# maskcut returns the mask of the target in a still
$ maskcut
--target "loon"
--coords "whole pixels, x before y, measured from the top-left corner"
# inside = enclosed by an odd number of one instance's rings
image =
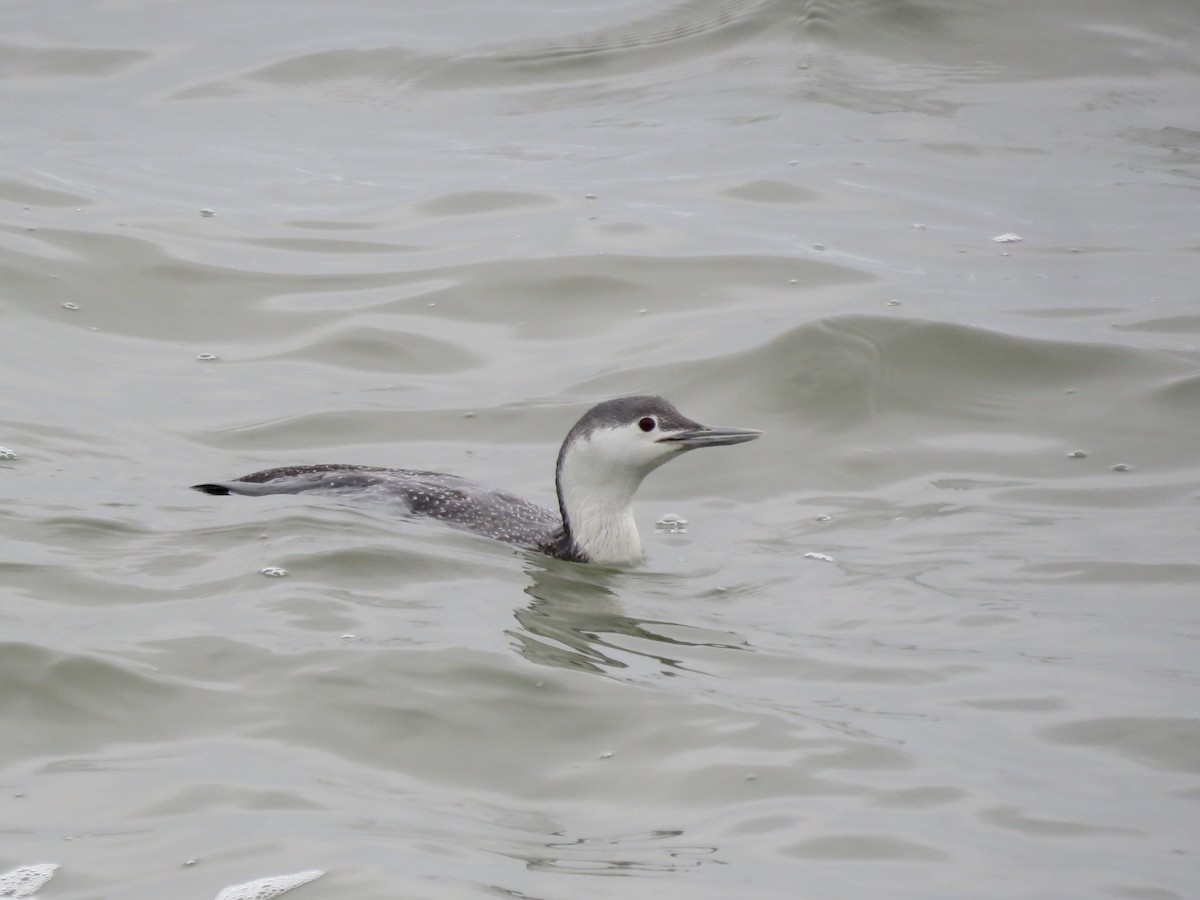
[[[741,443],[759,438],[760,430],[708,427],[684,416],[669,401],[657,396],[631,396],[604,401],[588,410],[569,431],[558,453],[556,471],[559,514],[508,493],[444,473],[357,465],[321,464],[271,468],[228,481],[197,484],[191,488],[213,495],[260,495],[320,492],[338,495],[380,495],[400,502],[405,514],[442,520],[450,526],[565,560],[617,566],[636,563],[643,555],[632,507],[633,496],[647,474],[688,450]]]

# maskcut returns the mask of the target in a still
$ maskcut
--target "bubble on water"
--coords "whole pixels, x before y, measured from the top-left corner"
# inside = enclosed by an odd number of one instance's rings
[[[830,556],[826,554],[815,552],[808,552],[804,554],[804,558],[834,563],[836,561]]]
[[[59,866],[53,863],[41,863],[16,868],[0,875],[0,897],[20,898],[33,896],[39,888],[51,879]]]
[[[199,210],[199,214],[203,217],[212,217],[216,215],[215,211],[210,208],[203,208]]]
[[[19,458],[19,455],[14,451],[6,447],[0,446],[0,459],[7,460],[14,460]]]
[[[265,878],[224,888],[214,900],[269,900],[295,888],[315,880],[325,873],[320,870],[308,870],[292,874]]]
[[[72,311],[77,311],[80,307],[76,304],[72,302],[66,302],[62,304],[62,308]]]
[[[656,523],[656,530],[669,533],[685,533],[688,524],[687,520],[680,516],[672,513],[666,513]]]
[[[259,573],[268,577],[283,577],[288,574],[286,570],[280,567],[268,566],[259,570]]]
[[[1022,241],[1022,237],[1015,233],[1009,232],[993,237],[992,240],[997,243],[1014,243]]]
[[[1067,458],[1072,459],[1082,459],[1088,457],[1088,452],[1083,450],[1075,450],[1066,454]]]
[[[197,355],[195,359],[202,361],[215,361],[220,359],[220,357],[212,353],[205,352]]]
[[[1112,466],[1112,471],[1117,472],[1127,472],[1132,471],[1133,468],[1130,464],[1119,463]]]

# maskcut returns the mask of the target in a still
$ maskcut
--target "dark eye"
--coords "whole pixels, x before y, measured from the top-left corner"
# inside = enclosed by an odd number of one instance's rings
[[[638,423],[639,428],[644,432],[649,432],[654,430],[656,426],[656,421],[651,417],[643,417]]]

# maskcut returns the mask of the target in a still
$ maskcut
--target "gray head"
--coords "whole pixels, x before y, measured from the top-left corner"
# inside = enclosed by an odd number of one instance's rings
[[[761,431],[706,426],[683,415],[669,402],[657,396],[634,396],[605,401],[591,408],[569,432],[558,454],[556,477],[560,509],[566,534],[581,557],[595,562],[626,563],[640,556],[640,542],[632,516],[631,499],[646,475],[661,465],[687,451],[704,447],[724,446],[757,439]]]

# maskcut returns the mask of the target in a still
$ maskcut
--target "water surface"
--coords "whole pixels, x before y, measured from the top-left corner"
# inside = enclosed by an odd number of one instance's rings
[[[317,868],[326,876],[294,891],[299,898],[654,897],[1186,898],[1195,895],[1200,756],[1196,654],[1200,516],[1199,170],[1200,14],[1194,3],[701,0],[594,5],[474,2],[417,10],[391,4],[135,3],[11,4],[0,12],[0,316],[0,477],[0,870],[57,862],[45,899],[211,897],[227,885]],[[553,459],[566,428],[595,400],[658,392],[703,422],[764,429],[760,442],[693,455],[650,476],[636,504],[647,564],[619,572],[556,562],[436,526],[317,498],[210,498],[185,486],[293,462],[346,462],[450,470],[553,505]],[[666,512],[688,519],[686,534],[654,531]]]

